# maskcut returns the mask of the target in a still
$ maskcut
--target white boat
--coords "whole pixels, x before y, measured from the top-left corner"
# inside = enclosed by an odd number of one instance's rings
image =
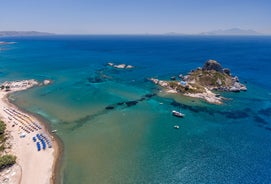
[[[174,116],[179,117],[184,117],[184,114],[180,112],[173,110],[172,113]]]
[[[177,125],[174,126],[175,129],[179,129],[179,126]]]
[[[53,130],[50,132],[55,133],[57,132],[57,130]]]

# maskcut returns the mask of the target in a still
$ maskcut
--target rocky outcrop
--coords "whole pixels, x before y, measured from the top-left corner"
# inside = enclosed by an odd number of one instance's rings
[[[221,65],[221,64],[214,60],[208,60],[204,65],[202,69],[203,70],[215,70],[215,71],[223,73],[223,69]]]
[[[215,103],[217,104],[222,103],[223,97],[214,93],[213,91],[220,91],[235,92],[246,91],[247,89],[245,85],[240,83],[239,78],[231,75],[230,69],[221,67],[221,64],[214,60],[208,60],[202,68],[197,68],[196,70],[192,70],[185,76],[181,74],[179,76],[179,80],[161,80],[153,78],[150,79],[152,82],[162,87],[167,89],[167,92],[174,93],[181,93],[187,96],[198,98],[201,98],[211,103]]]
[[[43,81],[43,85],[49,85],[52,81],[47,79]]]
[[[223,71],[225,74],[230,75],[231,75],[230,69],[226,68],[224,68]]]
[[[125,64],[115,64],[110,62],[106,64],[109,66],[117,69],[130,69],[134,68],[134,66]]]
[[[189,83],[195,83],[208,88],[209,90],[224,91],[237,92],[244,91],[248,90],[244,84],[241,84],[237,76],[232,76],[230,70],[231,69],[225,68],[223,69],[222,65],[216,61],[214,60],[208,60],[204,65],[202,69],[198,69],[190,73],[183,79]]]

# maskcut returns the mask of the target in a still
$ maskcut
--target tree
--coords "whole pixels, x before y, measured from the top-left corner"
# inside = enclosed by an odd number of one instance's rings
[[[12,155],[5,155],[1,157],[0,158],[0,169],[4,169],[6,167],[11,166],[16,163],[16,156]]]
[[[7,92],[8,91],[10,90],[10,86],[7,86],[5,87]]]
[[[3,134],[6,128],[6,124],[2,121],[0,121],[0,135]]]

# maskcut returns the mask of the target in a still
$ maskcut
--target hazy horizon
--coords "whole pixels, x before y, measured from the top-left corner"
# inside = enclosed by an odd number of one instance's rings
[[[207,0],[203,3],[185,0],[171,0],[167,1],[157,0],[152,0],[129,2],[122,0],[111,1],[109,0],[94,0],[88,1],[80,0],[76,1],[68,0],[60,0],[56,1],[50,0],[45,1],[37,0],[21,1],[15,0],[1,2],[1,10],[0,14],[1,18],[0,31],[37,31],[54,33],[59,34],[165,34],[169,33],[186,34],[197,34],[221,29],[224,30],[234,28],[238,28],[246,30],[252,30],[264,34],[271,34],[271,25],[269,24],[271,15],[271,2],[267,0],[258,1],[246,0],[240,0],[236,1],[230,0],[225,2],[221,0]]]

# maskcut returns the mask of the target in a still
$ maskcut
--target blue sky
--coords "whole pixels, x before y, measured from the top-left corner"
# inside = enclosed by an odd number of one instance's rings
[[[151,33],[156,34],[172,32],[193,34],[212,30],[233,28],[252,29],[267,34],[271,34],[271,0],[1,0],[0,7],[0,30],[32,30],[66,34],[140,34]]]

